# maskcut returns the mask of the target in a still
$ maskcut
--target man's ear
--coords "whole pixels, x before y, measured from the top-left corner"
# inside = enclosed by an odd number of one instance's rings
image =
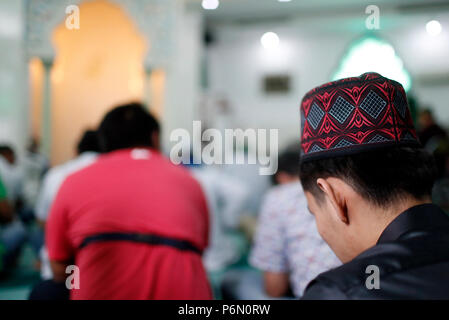
[[[341,192],[341,188],[339,188],[339,184],[337,183],[338,179],[334,179],[328,178],[324,179],[319,177],[316,182],[318,186],[325,194],[329,200],[335,211],[339,220],[346,224],[349,224],[349,218],[347,206],[345,197]]]

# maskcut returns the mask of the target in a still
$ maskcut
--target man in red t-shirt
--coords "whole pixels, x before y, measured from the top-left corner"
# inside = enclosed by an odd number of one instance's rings
[[[106,115],[99,128],[100,142],[105,153],[96,163],[70,176],[63,184],[51,209],[46,232],[46,241],[55,281],[66,282],[66,267],[74,263],[79,269],[79,282],[73,278],[78,272],[72,273],[74,288],[70,292],[71,299],[211,299],[212,295],[200,254],[207,247],[209,222],[205,198],[199,185],[186,170],[171,163],[157,151],[159,127],[155,119],[138,103],[115,108]]]

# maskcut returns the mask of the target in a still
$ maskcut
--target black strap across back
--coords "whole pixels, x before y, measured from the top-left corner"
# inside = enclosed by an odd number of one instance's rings
[[[182,240],[151,234],[129,233],[119,233],[114,232],[112,233],[104,233],[92,235],[85,238],[82,242],[79,248],[82,249],[89,245],[93,243],[101,242],[120,241],[126,241],[130,242],[143,243],[151,245],[163,246],[167,246],[183,251],[188,251],[196,253],[201,255],[202,251],[193,244],[188,241]]]

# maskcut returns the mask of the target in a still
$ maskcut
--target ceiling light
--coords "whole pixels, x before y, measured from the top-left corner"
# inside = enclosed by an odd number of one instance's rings
[[[429,21],[426,25],[426,29],[429,35],[434,36],[436,36],[441,33],[442,29],[441,23],[440,22],[436,20],[431,20],[433,21]]]
[[[279,45],[280,40],[277,34],[273,32],[266,32],[261,38],[261,42],[262,46],[266,49],[273,49],[278,47]]]
[[[203,0],[202,3],[202,7],[206,10],[214,10],[218,8],[219,6],[219,0]]]

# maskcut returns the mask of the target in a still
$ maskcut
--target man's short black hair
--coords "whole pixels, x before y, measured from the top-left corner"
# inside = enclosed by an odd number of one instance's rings
[[[97,131],[89,130],[87,130],[83,135],[77,146],[77,150],[78,154],[80,154],[86,152],[100,152],[100,148],[99,144]]]
[[[138,103],[132,103],[119,106],[107,113],[99,127],[99,136],[100,146],[103,152],[108,152],[120,149],[136,147],[153,147],[152,142],[152,136],[154,132],[159,132],[160,129],[158,121],[148,112],[142,104]]]
[[[371,203],[384,208],[400,200],[412,197],[421,200],[431,195],[437,172],[433,156],[423,149],[404,147],[394,147],[351,155],[301,163],[300,168],[300,177],[304,190],[312,193],[320,202],[323,198],[323,193],[316,183],[317,179],[333,177],[340,178],[350,185],[359,194]]]
[[[10,157],[15,158],[15,152],[13,148],[9,145],[0,145],[0,155],[4,157]]]
[[[16,162],[16,155],[14,149],[9,145],[0,145],[0,156],[1,156],[7,160],[8,162],[12,164]]]
[[[431,109],[427,108],[420,111],[421,116],[422,115],[427,115],[431,117],[433,117],[433,111]]]
[[[0,145],[0,154],[8,154],[6,153],[14,154],[14,150],[11,146],[7,145]]]

